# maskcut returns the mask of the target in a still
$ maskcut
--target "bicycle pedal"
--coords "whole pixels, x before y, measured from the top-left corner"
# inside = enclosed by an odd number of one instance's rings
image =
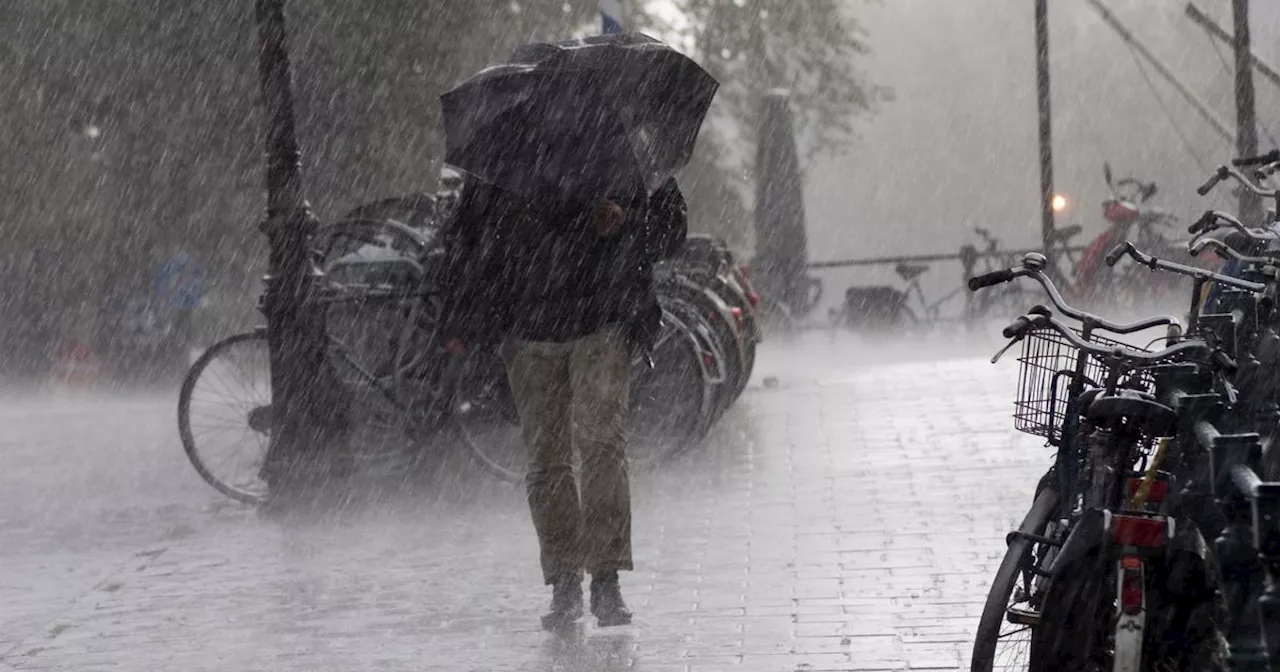
[[[1011,623],[1018,625],[1033,626],[1039,625],[1041,621],[1041,614],[1037,611],[1013,607],[1009,607],[1006,611],[1007,620]]]

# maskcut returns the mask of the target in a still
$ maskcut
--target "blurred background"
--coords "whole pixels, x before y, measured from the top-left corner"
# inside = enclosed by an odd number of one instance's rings
[[[252,3],[209,3],[192,0],[17,0],[0,7],[0,238],[0,280],[5,288],[0,326],[0,376],[40,375],[67,343],[101,339],[122,326],[110,297],[145,288],[155,267],[180,249],[205,264],[209,289],[194,330],[212,340],[258,322],[254,307],[265,262],[265,242],[255,226],[264,213]],[[746,257],[752,256],[755,123],[761,94],[775,87],[790,89],[803,154],[810,261],[955,252],[982,225],[1011,247],[1035,247],[1039,233],[1032,3],[1006,0],[806,0],[654,0],[638,4],[633,22],[690,52],[723,82],[719,102],[684,182],[696,230],[726,237]],[[376,197],[435,190],[443,144],[438,125],[438,96],[461,79],[523,43],[597,31],[596,1],[473,0],[462,2],[304,0],[289,3],[307,193],[323,221]],[[1232,156],[1231,146],[1136,55],[1084,0],[1049,3],[1056,188],[1069,199],[1058,225],[1080,224],[1086,241],[1102,230],[1103,163],[1161,186],[1155,202],[1186,218],[1212,205],[1231,205],[1225,189],[1213,202],[1192,192],[1211,168]],[[1185,16],[1181,2],[1109,0],[1115,14],[1233,128],[1231,54]],[[1280,6],[1255,1],[1252,18],[1254,53],[1272,64],[1280,62]],[[898,284],[890,266],[819,272],[832,302],[848,284]],[[1257,76],[1260,147],[1271,149],[1280,130],[1280,91]],[[925,278],[926,293],[945,293],[960,281],[959,265],[940,263]],[[1229,29],[1229,0],[1199,0],[1198,5]]]

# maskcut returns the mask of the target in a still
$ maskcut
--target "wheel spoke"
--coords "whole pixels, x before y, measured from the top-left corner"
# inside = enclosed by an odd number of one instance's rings
[[[180,401],[180,432],[189,456],[200,475],[223,493],[243,501],[258,501],[266,494],[265,485],[257,475],[269,443],[267,435],[251,430],[248,424],[249,413],[254,409],[271,406],[269,362],[265,337],[256,334],[232,338],[215,345],[193,366]]]

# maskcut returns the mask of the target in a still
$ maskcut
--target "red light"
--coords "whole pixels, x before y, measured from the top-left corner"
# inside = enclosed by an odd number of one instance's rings
[[[712,353],[705,351],[702,354],[704,366],[708,369],[712,369],[714,365],[714,357]]]
[[[1153,480],[1149,488],[1146,501],[1149,503],[1158,504],[1164,501],[1168,490],[1168,482],[1159,480]],[[1142,478],[1131,478],[1127,480],[1127,490],[1130,498],[1135,496],[1141,484]]]
[[[1125,614],[1136,614],[1142,612],[1144,599],[1143,572],[1141,560],[1135,557],[1127,556],[1121,560],[1122,574],[1120,592],[1120,606]]]
[[[1124,223],[1132,220],[1136,218],[1140,215],[1140,210],[1133,205],[1124,201],[1119,201],[1112,200],[1104,202],[1104,217],[1109,221],[1119,223]]]
[[[1114,542],[1123,546],[1133,546],[1151,548],[1158,548],[1164,545],[1166,538],[1166,523],[1164,519],[1138,516],[1116,515],[1112,517],[1111,535]]]
[[[753,291],[748,291],[746,294],[746,298],[753,309],[758,308],[760,299],[760,295]]]
[[[735,306],[735,307],[730,308],[736,323],[739,329],[741,329],[743,325],[743,313],[741,308]]]

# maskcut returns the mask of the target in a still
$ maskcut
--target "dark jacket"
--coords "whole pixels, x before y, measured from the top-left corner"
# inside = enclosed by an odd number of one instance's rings
[[[652,269],[656,262],[677,253],[687,234],[687,207],[675,180],[670,180],[650,197],[615,198],[626,214],[621,233],[611,238],[598,237],[591,220],[591,203],[558,202],[548,198],[532,202],[471,179],[440,238],[445,258],[438,278],[443,294],[442,334],[476,346],[495,343],[510,333],[525,340],[561,342],[581,338],[609,324],[624,323],[635,348],[650,349],[660,328],[661,312],[654,289]]]

